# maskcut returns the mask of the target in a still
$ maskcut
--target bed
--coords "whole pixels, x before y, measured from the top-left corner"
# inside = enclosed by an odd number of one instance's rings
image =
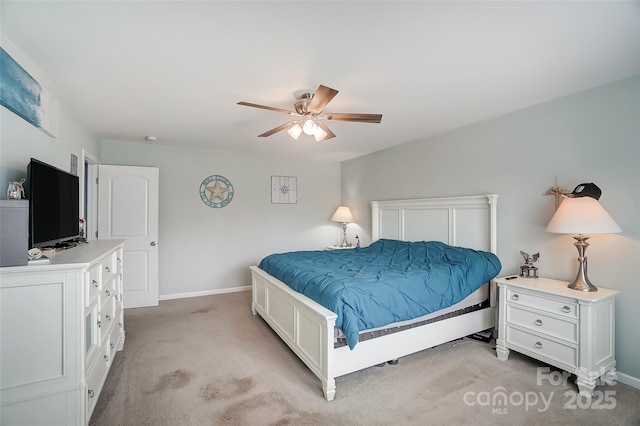
[[[356,344],[341,344],[340,330],[336,329],[337,314],[295,290],[256,266],[251,266],[252,282],[252,312],[262,317],[265,321],[320,380],[325,398],[329,401],[334,399],[336,392],[335,378],[494,327],[496,316],[494,288],[488,283],[472,293],[470,303],[466,298],[444,312],[439,311],[413,320],[362,331]],[[372,217],[372,241],[384,240],[417,241],[438,241],[451,246],[462,247],[496,253],[497,195],[383,201],[371,201]]]

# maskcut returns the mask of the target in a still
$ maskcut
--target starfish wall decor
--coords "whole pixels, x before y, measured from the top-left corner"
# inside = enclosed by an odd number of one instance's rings
[[[558,187],[557,181],[557,177],[555,177],[554,184],[554,186],[548,189],[544,194],[545,195],[554,195],[555,197],[555,203],[556,201],[555,209],[557,210],[561,202],[561,199],[562,195],[566,194],[571,192],[571,191],[563,187]]]

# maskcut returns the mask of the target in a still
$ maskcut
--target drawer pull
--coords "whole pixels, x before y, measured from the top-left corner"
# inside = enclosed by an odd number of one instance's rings
[[[109,314],[106,314],[106,318],[108,322],[109,320],[110,322],[111,318]]]
[[[537,319],[534,324],[537,326],[541,326],[543,325],[543,321],[539,319]]]
[[[111,295],[109,294],[111,294],[109,290],[108,289],[106,290],[105,291],[107,297]]]
[[[110,348],[113,349],[114,349],[114,343],[110,343]]]
[[[110,358],[109,355],[104,355],[104,358],[105,362],[109,362]]]
[[[93,282],[94,287],[96,287],[97,289],[98,285],[98,281],[96,280],[91,281]]]
[[[93,398],[95,394],[93,390],[91,388],[90,390],[89,388],[88,393],[89,398]]]
[[[106,273],[107,272],[109,272],[110,274],[111,271],[109,267],[107,266],[105,266]]]
[[[101,322],[99,319],[97,322],[97,327],[100,328],[101,328]]]
[[[541,342],[536,342],[534,346],[536,347],[534,348],[541,349],[543,345],[542,344]]]
[[[517,294],[513,294],[512,296],[512,300],[517,301],[519,300],[519,295]]]
[[[561,310],[563,311],[561,312],[568,313],[571,311],[571,310],[569,306],[564,306]]]

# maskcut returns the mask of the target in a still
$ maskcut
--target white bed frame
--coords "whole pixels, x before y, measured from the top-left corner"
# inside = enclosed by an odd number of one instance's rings
[[[496,315],[494,286],[490,292],[490,307],[421,326],[359,342],[352,351],[346,345],[334,349],[334,328],[337,315],[314,301],[299,293],[255,266],[251,266],[252,280],[252,311],[254,315],[259,314],[320,380],[325,398],[329,401],[334,399],[336,391],[335,378],[344,375],[429,348],[484,330],[494,327]],[[462,246],[496,253],[497,195],[474,196],[385,201],[372,201],[372,241],[385,238],[409,241],[435,240],[456,246]]]

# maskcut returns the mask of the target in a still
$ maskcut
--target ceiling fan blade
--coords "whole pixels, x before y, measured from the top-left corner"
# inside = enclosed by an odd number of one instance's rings
[[[370,114],[348,113],[330,113],[320,118],[330,121],[344,121],[357,122],[376,123],[380,123],[382,118],[382,114]]]
[[[239,105],[246,106],[263,109],[278,112],[285,113],[291,115],[298,115],[296,112],[288,110],[272,107],[246,102],[241,101],[241,102],[236,103]]]
[[[295,124],[299,121],[295,120],[297,121],[293,121],[283,124],[272,129],[257,136],[260,137],[267,137],[272,135],[283,130],[287,129]]]
[[[326,136],[321,140],[327,140],[332,138],[336,136],[325,124],[319,121],[317,121],[317,125],[326,133]]]
[[[307,110],[309,113],[316,114],[320,113],[331,100],[338,94],[337,90],[321,85],[320,85],[307,106]]]

